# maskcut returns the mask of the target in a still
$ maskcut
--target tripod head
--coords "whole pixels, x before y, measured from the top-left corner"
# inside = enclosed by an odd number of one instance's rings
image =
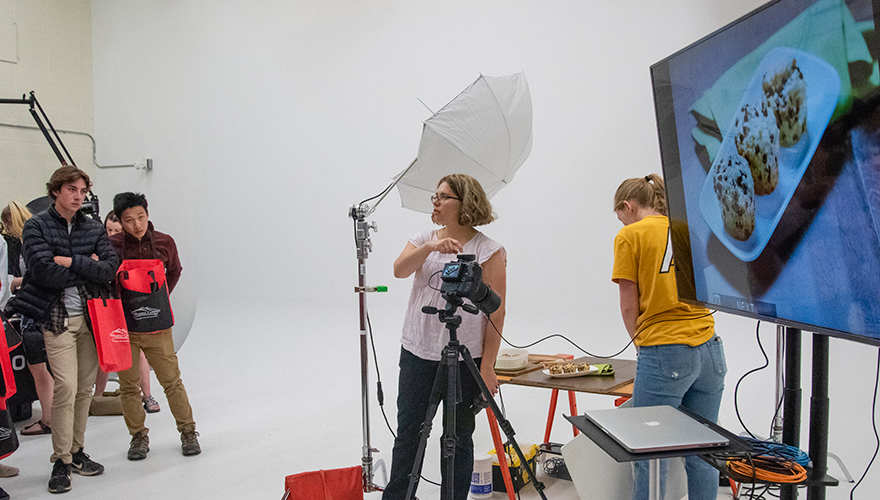
[[[445,309],[441,309],[431,306],[423,306],[421,310],[426,314],[437,314],[440,322],[445,324],[450,334],[450,340],[457,342],[457,329],[461,324],[461,316],[456,314],[457,309],[460,307],[465,311],[471,314],[479,314],[479,308],[469,304],[464,304],[462,298],[444,293],[443,292],[442,296],[447,302]]]
[[[444,310],[431,306],[423,306],[421,309],[424,314],[437,314],[441,315],[441,322],[444,322],[445,317],[452,317],[455,313],[458,307],[471,314],[477,314],[481,311],[476,306],[464,303],[460,297],[444,293],[440,295],[448,302]]]

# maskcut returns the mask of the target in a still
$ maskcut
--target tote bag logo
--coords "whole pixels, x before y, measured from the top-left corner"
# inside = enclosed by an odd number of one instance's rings
[[[4,427],[0,427],[0,441],[3,441],[9,439],[12,435],[13,431],[9,428]]]
[[[109,333],[109,335],[112,342],[123,343],[129,343],[129,335],[127,330],[123,328],[118,328]]]
[[[143,306],[131,312],[132,317],[137,321],[156,318],[161,313],[161,309],[152,308],[147,306]]]

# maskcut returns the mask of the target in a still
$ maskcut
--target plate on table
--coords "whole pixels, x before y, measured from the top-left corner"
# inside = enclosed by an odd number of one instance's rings
[[[748,103],[760,103],[763,95],[762,81],[764,74],[779,63],[796,59],[806,84],[807,118],[807,131],[793,147],[781,147],[778,158],[778,183],[772,194],[755,196],[755,229],[747,240],[739,241],[725,231],[719,200],[715,193],[712,171],[716,163],[723,160],[728,154],[737,152],[735,141],[736,127],[731,123],[728,128],[700,194],[700,209],[704,219],[714,234],[736,257],[745,262],[753,261],[759,256],[769,241],[814,154],[822,136],[837,105],[840,88],[840,78],[835,69],[825,61],[809,53],[792,48],[780,47],[769,52],[757,67],[737,109]]]
[[[569,378],[583,376],[591,374],[597,372],[598,368],[594,365],[590,365],[589,369],[585,371],[581,371],[568,373],[562,373],[556,374],[550,373],[550,369],[544,369],[543,373],[553,378]]]

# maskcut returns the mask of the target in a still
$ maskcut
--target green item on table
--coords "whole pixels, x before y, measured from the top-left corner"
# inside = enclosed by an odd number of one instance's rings
[[[597,371],[592,371],[587,374],[593,376],[602,375],[614,375],[614,370],[611,364],[595,364],[591,365],[597,368]]]

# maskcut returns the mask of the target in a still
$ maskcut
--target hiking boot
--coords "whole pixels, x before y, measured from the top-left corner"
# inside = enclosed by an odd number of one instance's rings
[[[191,430],[185,430],[181,432],[181,441],[182,455],[187,456],[196,455],[201,453],[200,446],[197,437],[199,434],[193,429]]]
[[[80,475],[87,476],[99,475],[104,472],[104,467],[100,464],[91,460],[89,456],[83,452],[83,448],[80,448],[77,452],[72,455],[72,461],[71,465],[72,471]]]
[[[145,432],[141,431],[132,437],[127,456],[128,460],[141,460],[145,459],[149,450],[149,437]]]
[[[143,405],[146,413],[156,413],[160,411],[160,407],[157,401],[151,396],[143,399]]]
[[[61,493],[69,491],[71,488],[71,464],[64,464],[62,460],[58,459],[54,464],[51,476],[47,486],[50,493]]]

